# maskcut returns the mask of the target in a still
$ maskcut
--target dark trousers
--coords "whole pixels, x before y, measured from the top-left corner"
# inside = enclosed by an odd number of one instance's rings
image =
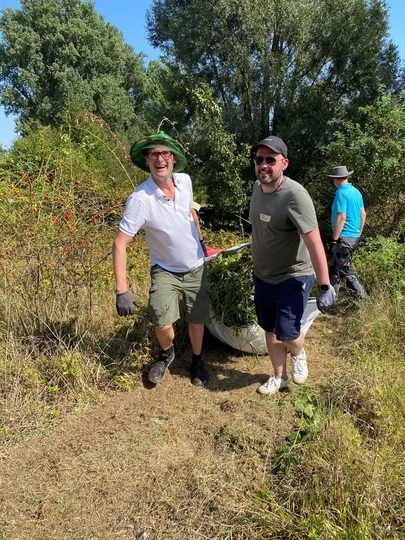
[[[338,295],[341,280],[344,279],[349,290],[361,298],[365,297],[366,293],[363,287],[354,273],[352,263],[352,257],[359,244],[360,238],[343,237],[333,248],[333,257],[329,268],[330,276],[330,281],[336,292]]]

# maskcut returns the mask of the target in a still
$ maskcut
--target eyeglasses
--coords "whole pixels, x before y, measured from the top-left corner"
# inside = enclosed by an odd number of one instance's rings
[[[269,165],[275,165],[279,160],[273,157],[268,157],[256,156],[253,160],[253,163],[254,161],[255,165],[259,165],[264,161]]]
[[[172,152],[170,151],[163,151],[159,152],[157,151],[153,151],[147,154],[152,160],[157,160],[159,157],[160,156],[165,160],[167,160],[171,158],[172,156]]]

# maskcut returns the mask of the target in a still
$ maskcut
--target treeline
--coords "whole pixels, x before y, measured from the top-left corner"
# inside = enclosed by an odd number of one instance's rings
[[[6,111],[17,115],[19,132],[24,136],[44,126],[59,129],[78,111],[86,111],[101,118],[126,145],[143,134],[162,129],[179,139],[189,151],[189,167],[199,199],[210,208],[211,226],[236,228],[247,210],[253,175],[249,152],[250,145],[271,132],[280,136],[288,143],[290,154],[289,175],[305,184],[314,197],[325,235],[332,192],[325,175],[333,164],[345,163],[355,171],[355,181],[363,191],[369,213],[368,234],[399,235],[404,213],[401,190],[404,174],[404,73],[396,46],[389,40],[387,3],[383,0],[314,0],[303,2],[292,0],[188,0],[154,0],[146,18],[150,42],[162,51],[161,59],[145,65],[143,55],[126,44],[121,33],[98,14],[92,2],[80,0],[25,0],[18,9],[5,9],[0,19],[0,101]]]

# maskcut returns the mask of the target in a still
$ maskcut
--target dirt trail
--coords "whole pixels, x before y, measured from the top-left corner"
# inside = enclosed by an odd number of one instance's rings
[[[176,359],[163,383],[150,390],[141,383],[132,392],[104,395],[98,404],[69,416],[60,424],[0,454],[0,538],[9,540],[60,539],[131,539],[138,538],[161,539],[231,538],[231,532],[236,530],[252,491],[267,484],[272,453],[297,422],[292,403],[302,388],[291,384],[290,391],[264,398],[255,392],[269,374],[268,357],[259,359],[233,351],[210,337],[205,344],[205,357],[210,367],[211,379],[207,389],[196,389],[190,383],[188,376],[189,352]],[[310,378],[305,388],[310,392],[331,379],[332,356],[326,335],[334,317],[318,317],[309,332],[306,347],[309,359]]]

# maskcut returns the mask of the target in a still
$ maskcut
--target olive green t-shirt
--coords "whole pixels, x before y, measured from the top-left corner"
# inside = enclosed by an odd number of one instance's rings
[[[292,277],[314,274],[308,252],[300,235],[318,228],[317,218],[311,197],[301,184],[285,176],[283,181],[277,190],[271,193],[264,193],[258,180],[254,184],[250,207],[249,218],[252,225],[252,249],[254,273],[260,279],[273,285]]]

